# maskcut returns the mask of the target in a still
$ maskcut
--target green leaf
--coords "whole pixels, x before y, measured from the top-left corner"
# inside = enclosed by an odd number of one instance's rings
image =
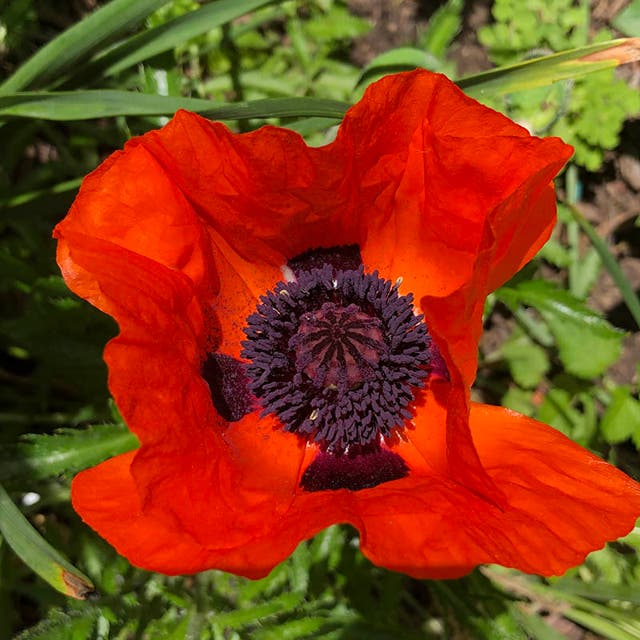
[[[36,573],[57,590],[66,595],[79,599],[84,599],[95,592],[93,584],[88,578],[72,565],[56,550],[38,534],[11,500],[4,489],[0,484],[0,531],[8,544],[19,557]]]
[[[619,138],[625,119],[640,112],[640,93],[622,80],[615,77],[615,69],[608,69],[577,79],[571,88],[570,97],[563,114],[545,133],[560,137],[569,144],[573,145],[575,150],[574,161],[591,171],[599,169],[604,157],[604,149],[615,149],[619,143]]]
[[[640,627],[633,609],[604,605],[561,589],[562,580],[552,586],[530,579],[515,579],[507,583],[502,580],[502,569],[486,571],[495,579],[507,588],[512,588],[511,585],[520,582],[530,598],[546,602],[557,603],[561,608],[563,616],[599,634],[598,636],[612,640],[640,640]]]
[[[338,125],[340,124],[340,120],[334,118],[310,117],[308,118],[303,118],[287,124],[287,128],[297,132],[303,137],[312,135]],[[324,135],[322,138],[322,144],[326,144],[328,141]],[[308,139],[306,144],[311,144]]]
[[[567,636],[557,631],[551,627],[536,613],[529,613],[521,610],[514,607],[514,615],[522,629],[526,632],[528,638],[535,638],[535,640],[567,640]]]
[[[596,71],[613,67],[640,59],[640,38],[625,38],[590,45],[502,67],[465,77],[455,83],[470,96],[477,98],[487,95],[499,95],[542,86],[546,86],[559,81],[578,77]]]
[[[549,424],[583,446],[588,446],[597,430],[597,414],[592,388],[583,383],[579,383],[576,379],[565,375],[558,375],[552,381],[552,385],[539,408],[537,418],[541,421]]]
[[[66,30],[39,50],[0,86],[0,95],[6,95],[33,86],[45,86],[50,82],[57,79],[92,53],[121,34],[132,29],[159,7],[166,4],[167,0],[114,0]]]
[[[612,25],[621,32],[628,36],[640,36],[640,0],[634,0],[612,20]]]
[[[588,295],[598,278],[602,264],[601,258],[596,250],[592,247],[577,259],[571,262],[568,269],[569,283],[569,290],[577,299],[584,300]]]
[[[383,53],[375,57],[367,66],[363,71],[356,85],[367,85],[385,75],[418,68],[422,68],[434,71],[441,71],[444,62],[430,52],[410,47],[401,47]]]
[[[218,0],[165,23],[136,35],[115,46],[107,52],[99,54],[82,72],[82,77],[111,76],[159,54],[173,49],[191,39],[273,1],[274,0]]]
[[[436,581],[428,583],[434,598],[439,601],[440,608],[448,611],[458,627],[468,631],[463,637],[491,640],[528,640],[514,615],[514,609],[499,590],[480,572],[476,572],[458,581]]]
[[[502,406],[513,410],[526,416],[533,417],[535,413],[535,408],[533,404],[532,392],[512,385],[503,396],[501,402]]]
[[[547,261],[559,268],[567,268],[572,262],[572,257],[567,247],[556,239],[552,237],[544,244],[537,256],[537,257]]]
[[[606,441],[612,444],[618,443],[627,439],[636,433],[640,434],[640,402],[632,397],[629,386],[621,386],[615,388],[612,392],[611,401],[606,410],[601,422],[601,431]]]
[[[589,14],[588,3],[583,0],[530,0],[524,5],[521,0],[495,0],[492,4],[493,23],[478,30],[478,39],[488,50],[489,58],[499,66],[523,59],[532,51],[559,51],[587,44]]]
[[[283,117],[321,116],[331,118],[342,118],[349,105],[338,101],[312,98],[279,98],[233,103],[224,106],[201,99],[152,95],[116,90],[91,90],[63,92],[24,92],[0,97],[0,117],[13,116],[62,121],[91,119],[124,115],[148,116],[171,115],[180,109],[186,109],[207,115],[214,119],[237,119]]]
[[[308,591],[309,583],[309,575],[312,558],[309,546],[303,542],[295,550],[290,559],[290,590],[294,592],[304,594]]]
[[[307,615],[304,618],[296,620],[290,620],[268,629],[262,629],[251,635],[254,640],[300,640],[317,637],[318,632],[324,627],[326,627],[328,621],[326,617],[314,616]]]
[[[50,198],[54,195],[77,191],[82,181],[82,178],[74,178],[74,179],[62,182],[47,188],[40,189],[33,191],[18,194],[6,199],[0,198],[0,206],[9,208],[16,207],[41,198]]]
[[[563,616],[590,629],[604,638],[612,640],[640,640],[640,627],[637,622],[637,618],[632,609],[627,610],[620,607],[606,606],[570,592],[561,590],[557,585],[549,586],[543,583],[532,580],[526,580],[524,585],[527,591],[539,596],[544,601],[557,602],[562,605]],[[562,585],[562,580],[558,583]]]
[[[533,389],[538,385],[550,367],[549,359],[545,350],[534,342],[527,334],[517,331],[512,334],[502,347],[501,352],[509,367],[511,374],[518,385],[526,389]]]
[[[547,324],[556,341],[561,359],[567,371],[581,378],[588,379],[599,376],[619,357],[624,332],[615,328],[598,314],[588,308],[568,292],[560,289],[554,284],[540,280],[522,282],[515,287],[507,287],[518,299],[520,303],[533,307],[538,311]]]
[[[327,10],[299,23],[302,33],[306,34],[310,42],[325,43],[332,43],[354,39],[370,31],[372,27],[368,21],[356,16],[345,7],[334,1],[331,7]]]
[[[0,453],[0,481],[19,478],[27,478],[31,480],[40,480],[68,472],[75,472],[95,465],[106,459],[131,450],[138,446],[137,438],[123,425],[98,425],[82,429],[63,429],[53,434],[26,435],[23,441],[12,447],[5,447]]]

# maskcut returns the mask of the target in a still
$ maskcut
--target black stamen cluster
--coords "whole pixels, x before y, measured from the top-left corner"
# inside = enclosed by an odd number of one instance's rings
[[[380,436],[387,437],[413,415],[409,407],[414,398],[414,389],[423,387],[430,359],[431,341],[422,316],[414,314],[413,295],[400,296],[396,287],[376,273],[366,274],[362,265],[356,270],[337,271],[329,264],[299,273],[295,282],[279,282],[273,290],[262,296],[256,311],[248,319],[242,357],[249,361],[247,368],[251,390],[261,402],[264,415],[272,413],[278,416],[286,429],[314,441],[330,452],[346,452],[350,447],[379,442]]]

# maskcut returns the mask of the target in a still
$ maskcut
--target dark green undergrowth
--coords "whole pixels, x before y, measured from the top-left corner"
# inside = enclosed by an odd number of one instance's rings
[[[66,214],[83,177],[129,138],[162,125],[179,104],[212,114],[241,132],[271,121],[293,127],[313,145],[330,141],[342,114],[368,83],[388,71],[419,65],[456,77],[473,2],[435,2],[404,47],[383,51],[364,70],[351,61],[353,42],[371,31],[373,24],[341,0],[271,1],[257,0],[100,2],[91,15],[92,2],[18,0],[0,5],[0,421],[0,481],[36,531],[92,580],[97,592],[88,600],[73,600],[55,591],[22,562],[5,540],[0,539],[0,640],[175,639],[369,639],[426,638],[549,639],[589,637],[623,640],[640,638],[640,530],[596,553],[561,578],[546,580],[490,566],[457,581],[420,581],[373,566],[359,553],[357,531],[336,525],[302,545],[264,580],[251,581],[214,571],[186,577],[165,577],[134,568],[78,520],[68,501],[72,474],[137,445],[108,398],[102,347],[116,332],[114,322],[68,292],[57,270],[51,229]],[[639,308],[633,283],[617,267],[622,243],[629,258],[639,258],[632,224],[598,236],[598,219],[581,217],[580,208],[615,169],[621,130],[640,112],[640,97],[621,74],[608,70],[527,90],[489,92],[481,99],[542,135],[560,135],[576,147],[576,156],[558,182],[561,223],[537,259],[490,298],[486,311],[487,340],[483,340],[475,398],[504,405],[547,422],[636,477],[640,476],[640,413],[637,342]],[[492,19],[477,35],[493,63],[508,64],[596,42],[617,35],[638,36],[639,1],[631,2],[609,20],[608,31],[591,29],[590,4],[568,0],[494,1]],[[607,276],[626,312],[616,318],[597,311],[599,284]]]

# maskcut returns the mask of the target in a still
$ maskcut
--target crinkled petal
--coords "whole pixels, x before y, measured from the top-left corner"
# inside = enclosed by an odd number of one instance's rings
[[[286,513],[277,519],[269,522],[269,526],[241,538],[237,531],[242,529],[244,517],[251,518],[251,514],[232,508],[220,493],[210,493],[200,487],[176,482],[174,486],[174,500],[187,518],[193,506],[201,512],[205,504],[210,511],[216,511],[219,525],[211,529],[209,520],[201,523],[197,537],[185,529],[180,519],[146,505],[140,496],[131,468],[135,453],[129,453],[112,459],[77,475],[72,484],[72,504],[87,524],[95,529],[136,566],[169,574],[193,573],[211,568],[221,569],[252,578],[262,578],[277,564],[287,558],[301,541],[314,535],[331,524],[343,520],[344,503],[351,501],[348,494],[337,501],[329,491],[308,495],[302,506],[292,502]]]
[[[126,454],[112,459],[77,475],[72,483],[72,500],[75,509],[88,524],[95,529],[136,566],[172,575],[197,572],[213,567],[253,578],[261,578],[294,550],[298,542],[295,534],[280,543],[270,535],[259,538],[246,536],[243,546],[233,547],[234,539],[225,539],[225,532],[234,526],[230,521],[225,529],[210,530],[204,524],[201,529],[203,536],[207,536],[214,542],[211,547],[196,539],[182,527],[179,520],[169,518],[158,510],[145,509],[130,469],[133,454]],[[193,502],[199,502],[203,497],[197,492],[193,495],[176,485],[176,500],[186,500],[185,509]],[[322,529],[330,522],[321,522],[312,533]]]
[[[206,422],[219,423],[219,418],[214,415],[207,385],[200,376],[200,355],[204,345],[203,319],[192,281],[184,274],[105,240],[83,235],[67,229],[59,245],[59,258],[66,277],[72,287],[116,319],[120,327],[120,335],[109,343],[105,350],[105,359],[109,367],[109,387],[130,428],[144,441],[153,441],[159,438],[181,439],[196,431]]]
[[[448,479],[414,476],[411,489],[393,498],[393,489],[381,487],[377,501],[361,502],[358,511],[364,521],[361,549],[374,563],[421,578],[451,578],[463,575],[479,564],[494,563],[541,575],[559,575],[585,559],[586,554],[631,531],[640,510],[640,486],[618,470],[574,443],[550,427],[505,409],[483,405],[471,405],[471,429],[479,456],[489,475],[507,500],[501,508]]]
[[[348,160],[330,145],[323,148],[309,148],[298,134],[290,130],[268,126],[246,134],[233,134],[223,124],[211,122],[192,113],[180,111],[165,128],[142,137],[139,143],[149,150],[198,211],[204,221],[220,235],[233,251],[250,263],[259,265],[263,263],[280,264],[313,246],[331,246],[355,242],[356,222],[345,208],[342,184],[345,180],[343,166]]]
[[[263,576],[301,541],[334,522],[348,522],[361,530],[363,551],[378,564],[421,577],[454,577],[483,562],[496,562],[536,573],[560,573],[600,545],[630,529],[639,507],[638,485],[551,429],[501,409],[474,406],[469,427],[469,389],[474,377],[484,297],[526,263],[549,235],[556,214],[551,180],[571,153],[558,139],[539,140],[498,114],[469,99],[443,77],[417,70],[377,82],[347,114],[335,142],[320,149],[309,149],[296,133],[271,126],[243,135],[182,111],[165,128],[133,140],[86,179],[69,216],[57,228],[59,264],[71,289],[117,319],[121,334],[106,347],[110,388],[126,421],[142,442],[140,450],[81,473],[73,483],[73,504],[84,519],[137,565],[173,574],[217,567],[252,577]],[[229,424],[216,411],[200,367],[212,350],[238,359],[246,320],[261,296],[280,279],[285,261],[310,248],[354,244],[360,247],[366,268],[390,279],[403,278],[400,291],[413,293],[449,369],[449,378],[434,382],[418,397],[415,424],[389,445],[409,466],[409,476],[360,491],[303,491],[299,481],[318,449],[281,430],[273,418],[260,418],[256,410]]]
[[[305,448],[297,438],[278,429],[273,418],[260,419],[256,411],[226,427],[221,433],[222,443],[210,432],[203,432],[187,443],[178,455],[170,451],[145,447],[139,452],[132,467],[132,474],[147,493],[145,505],[160,513],[172,513],[177,522],[195,538],[206,544],[215,536],[216,543],[228,546],[259,535],[267,535],[281,517],[290,507],[296,493],[301,474]],[[196,497],[187,508],[183,500],[176,500],[176,490],[190,493]]]
[[[419,302],[431,332],[446,355],[449,365],[459,368],[468,385],[474,380],[483,298],[512,275],[533,256],[548,237],[555,220],[555,204],[550,183],[573,151],[558,138],[535,138],[509,119],[468,97],[444,76],[419,71],[386,78],[370,87],[362,101],[347,113],[335,144],[353,150],[352,181],[357,192],[365,239],[360,249],[366,266],[393,281],[402,277],[401,291],[413,293]],[[438,310],[431,309],[432,298],[444,299]]]
[[[138,566],[173,574],[217,568],[252,577],[261,577],[293,551],[297,544],[334,522],[347,522],[361,530],[361,549],[374,563],[420,578],[451,578],[463,575],[479,564],[495,563],[542,575],[558,575],[582,561],[588,553],[631,530],[640,509],[640,486],[611,466],[547,426],[504,409],[473,404],[470,422],[481,460],[507,500],[502,508],[420,464],[409,477],[357,492],[345,490],[310,493],[298,491],[285,510],[270,519],[266,527],[238,536],[245,519],[251,519],[249,502],[242,509],[221,491],[210,491],[204,475],[200,483],[185,481],[186,472],[165,488],[173,491],[176,507],[173,516],[142,501],[131,471],[133,454],[124,455],[77,475],[72,487],[73,505],[87,522]],[[195,532],[184,525],[204,512],[205,507],[216,515],[205,519]],[[177,469],[187,461],[164,456],[161,463]]]
[[[482,316],[485,296],[527,262],[547,239],[555,221],[556,206],[551,182],[573,151],[558,138],[537,139],[505,117],[466,96],[444,76],[419,72],[386,78],[370,87],[363,100],[347,113],[335,145],[353,146],[352,183],[357,186],[365,239],[360,249],[368,270],[378,269],[386,279],[402,278],[401,291],[414,293],[430,332],[447,363],[455,396],[446,421],[447,448],[451,461],[451,475],[498,502],[502,499],[481,468],[466,423],[468,397],[458,391],[471,387],[477,366],[477,347],[482,329]]]
[[[61,268],[70,287],[79,295],[93,301],[89,292],[83,289],[67,259],[68,233],[81,233],[89,237],[103,240],[134,254],[142,256],[165,267],[185,274],[194,284],[197,294],[204,300],[210,298],[217,284],[210,276],[211,264],[207,233],[187,200],[150,154],[143,148],[132,144],[127,146],[125,151],[116,152],[86,178],[68,215],[56,228],[54,235],[59,241]],[[121,270],[126,272],[126,263],[122,263]]]

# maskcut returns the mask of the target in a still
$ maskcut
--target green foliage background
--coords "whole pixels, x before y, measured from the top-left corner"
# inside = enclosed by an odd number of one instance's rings
[[[98,588],[99,598],[76,602],[56,592],[23,563],[4,540],[0,545],[0,639],[114,639],[479,638],[562,639],[564,628],[614,640],[640,638],[640,530],[588,558],[585,564],[559,579],[547,580],[487,567],[460,581],[422,582],[374,567],[359,554],[356,531],[334,526],[303,545],[266,579],[252,582],[214,571],[183,578],[170,578],[136,570],[79,521],[69,505],[69,481],[75,472],[137,445],[108,399],[102,348],[117,329],[112,321],[69,293],[57,272],[51,231],[69,207],[83,177],[130,137],[160,126],[178,105],[223,119],[237,130],[250,130],[266,122],[279,122],[300,131],[312,145],[329,141],[347,104],[356,100],[368,83],[388,71],[420,65],[456,77],[455,55],[463,22],[473,3],[454,0],[443,1],[404,46],[383,52],[362,70],[348,56],[355,39],[368,33],[373,25],[352,13],[344,0],[219,0],[212,2],[146,0],[101,2],[88,27],[78,3],[17,0],[0,6],[0,208],[0,481],[42,537],[84,571]],[[598,238],[578,210],[582,190],[599,179],[595,174],[619,144],[621,128],[640,112],[640,95],[611,69],[523,91],[486,91],[476,96],[542,135],[559,135],[577,147],[573,163],[560,179],[560,225],[538,260],[492,296],[486,307],[487,331],[504,324],[504,338],[495,346],[483,342],[476,397],[508,406],[547,422],[637,476],[640,421],[638,374],[621,384],[611,375],[640,319],[640,307],[632,287],[616,269],[611,243]],[[493,21],[477,34],[492,62],[502,65],[607,39],[612,33],[590,29],[590,3],[570,0],[494,0]],[[629,320],[616,325],[592,309],[589,295],[607,270],[631,311]],[[625,35],[640,35],[640,1],[628,2],[609,25]],[[48,41],[58,47],[39,60],[37,54]]]

